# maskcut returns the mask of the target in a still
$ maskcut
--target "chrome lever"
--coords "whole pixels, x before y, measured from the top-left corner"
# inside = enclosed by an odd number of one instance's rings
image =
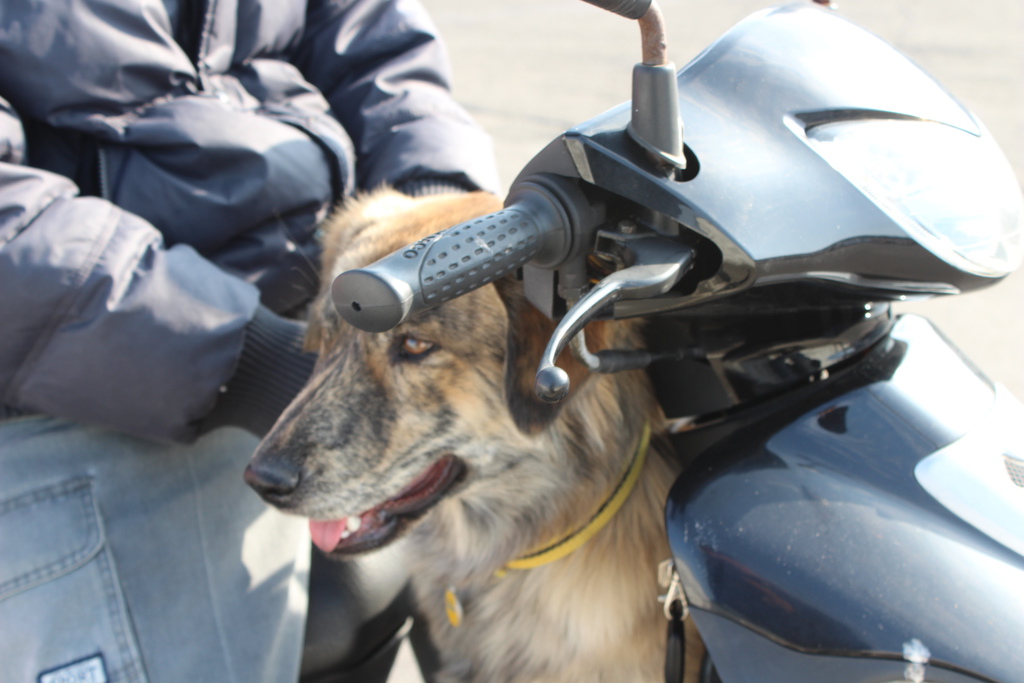
[[[613,273],[604,278],[576,303],[571,308],[558,324],[542,356],[536,376],[535,391],[540,398],[548,402],[560,402],[567,394],[571,385],[568,374],[555,365],[555,361],[571,340],[607,307],[622,299],[637,299],[652,298],[668,292],[691,267],[694,254],[691,248],[657,235],[617,236],[617,238],[634,256],[633,265]],[[612,368],[601,368],[600,354],[591,354],[590,359],[597,359],[597,367],[590,367],[594,371],[605,372],[627,368],[619,362]],[[639,357],[650,359],[650,354],[641,351]]]

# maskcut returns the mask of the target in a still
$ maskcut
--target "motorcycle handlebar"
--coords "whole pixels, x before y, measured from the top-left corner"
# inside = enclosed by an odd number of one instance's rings
[[[547,267],[558,265],[568,252],[571,240],[569,219],[559,201],[542,186],[528,183],[510,197],[506,207],[496,212],[446,229],[385,257],[363,268],[343,272],[332,283],[332,299],[341,316],[357,328],[371,332],[382,332],[392,329],[415,314],[490,283],[531,261]]]
[[[538,181],[519,184],[501,211],[447,229],[391,254],[366,267],[343,272],[332,282],[332,299],[341,317],[356,327],[369,332],[383,332],[394,328],[415,314],[490,283],[529,262],[543,268],[556,269],[568,259],[573,243],[573,223],[578,223],[578,204],[572,199],[564,203],[565,196],[542,177]],[[652,0],[585,0],[591,4],[630,19],[641,20],[642,30],[649,14],[651,26],[660,27],[660,12]],[[657,58],[649,56],[645,37],[645,63],[663,63],[663,33],[655,32],[653,44],[660,49]]]

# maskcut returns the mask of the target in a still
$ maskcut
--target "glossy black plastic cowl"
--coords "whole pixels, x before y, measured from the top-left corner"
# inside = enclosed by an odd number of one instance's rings
[[[980,680],[1008,683],[1021,680],[1024,664],[1020,638],[1024,624],[1024,558],[951,512],[925,490],[914,475],[918,462],[982,426],[994,403],[994,388],[924,319],[906,315],[865,356],[833,372],[829,378],[764,402],[755,402],[674,437],[678,451],[695,460],[671,492],[666,516],[670,542],[697,624],[725,683],[902,681],[903,645],[916,638],[932,653],[926,680],[938,683]]]
[[[631,109],[627,103],[571,130],[545,148],[523,171],[520,178],[549,172],[579,179],[607,193],[611,212],[629,216],[655,215],[654,224],[696,234],[715,246],[697,257],[717,257],[716,269],[693,290],[652,300],[617,303],[615,316],[640,315],[713,304],[743,308],[747,291],[798,284],[806,288],[791,297],[792,306],[814,304],[805,289],[815,289],[820,297],[839,295],[866,302],[969,291],[1000,279],[962,270],[918,242],[860,189],[830,165],[808,143],[806,129],[824,122],[877,119],[939,122],[970,137],[989,135],[941,86],[888,44],[830,11],[806,2],[762,12],[739,24],[679,72],[680,111],[686,127],[687,171],[668,177],[626,133]]]

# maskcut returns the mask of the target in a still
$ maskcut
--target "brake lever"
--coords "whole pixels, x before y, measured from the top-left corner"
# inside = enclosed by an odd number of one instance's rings
[[[559,402],[569,393],[570,381],[567,373],[555,365],[555,361],[570,341],[605,309],[621,299],[640,299],[651,298],[667,293],[692,266],[694,252],[690,247],[658,235],[616,235],[615,239],[634,255],[633,265],[608,275],[573,305],[557,326],[542,356],[536,376],[535,390],[539,398],[548,402]],[[601,354],[591,354],[598,364],[590,369],[599,372],[608,372],[635,367],[643,367],[654,358],[643,351],[631,352],[615,351],[617,360],[608,364],[614,367],[602,367]],[[622,353],[637,353],[638,363],[623,362]]]

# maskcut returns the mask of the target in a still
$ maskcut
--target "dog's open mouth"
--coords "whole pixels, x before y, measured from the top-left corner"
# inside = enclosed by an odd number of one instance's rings
[[[360,514],[334,520],[310,520],[310,530],[313,543],[327,554],[349,554],[367,551],[387,544],[401,531],[405,523],[419,516],[441,499],[456,482],[462,478],[465,468],[464,462],[453,454],[440,459],[394,497]]]

